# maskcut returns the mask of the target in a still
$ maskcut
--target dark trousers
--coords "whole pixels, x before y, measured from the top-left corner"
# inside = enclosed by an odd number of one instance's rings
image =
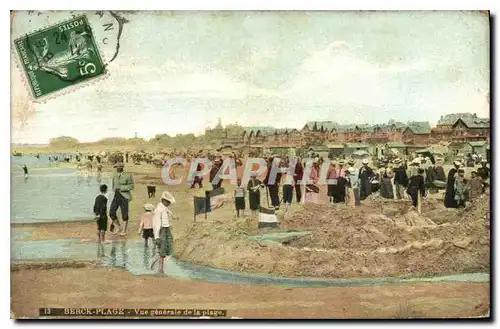
[[[291,185],[283,185],[283,202],[286,203],[291,204],[293,196],[293,186]]]
[[[278,192],[279,188],[278,185],[269,185],[268,187],[271,200],[272,206],[277,207],[279,207],[279,199]]]
[[[119,207],[120,209],[123,221],[128,221],[129,217],[129,200],[124,197],[119,193],[114,192],[116,193],[115,194],[110,207],[110,213],[109,211],[110,218],[114,221],[118,219],[117,215],[117,211]]]
[[[302,195],[301,187],[302,187],[301,185],[297,184],[296,183],[295,187],[297,203],[300,203]]]
[[[410,187],[410,194],[413,206],[416,207],[418,206],[418,195],[420,192],[420,190],[416,187]]]

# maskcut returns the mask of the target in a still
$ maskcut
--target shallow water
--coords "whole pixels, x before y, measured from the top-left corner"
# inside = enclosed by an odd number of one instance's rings
[[[104,266],[119,268],[124,268],[134,275],[158,275],[155,270],[150,270],[153,254],[152,246],[145,247],[143,241],[131,241],[123,240],[101,245],[94,242],[84,242],[74,239],[23,241],[13,239],[12,253],[11,257],[12,261],[54,260],[59,259],[100,260]],[[355,279],[326,279],[302,277],[297,278],[261,275],[239,273],[202,266],[196,266],[186,262],[179,261],[173,258],[169,258],[164,267],[165,275],[181,279],[198,280],[218,283],[241,284],[254,284],[275,285],[295,287],[359,286],[374,285],[397,283],[427,282],[489,282],[489,273],[475,273],[423,278],[377,278]]]
[[[13,165],[11,176],[11,223],[18,223],[47,222],[92,219],[94,199],[99,192],[99,184],[95,177],[82,177],[75,169],[69,168],[36,167],[31,170],[29,166],[29,178],[24,178],[21,168],[17,168]],[[111,182],[109,175],[103,175],[101,182],[110,186]]]

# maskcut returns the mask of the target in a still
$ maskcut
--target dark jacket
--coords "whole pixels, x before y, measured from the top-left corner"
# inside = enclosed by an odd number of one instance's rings
[[[93,210],[95,215],[99,217],[99,219],[107,219],[107,198],[103,195],[101,194],[96,197]]]
[[[422,175],[418,174],[419,175],[412,176],[409,181],[407,193],[411,195],[413,193],[420,191],[421,195],[425,197],[425,183],[424,178]]]
[[[408,177],[406,171],[404,167],[398,167],[394,169],[394,184],[397,184],[402,185],[405,187],[407,187],[408,183]]]
[[[488,168],[481,167],[477,169],[477,173],[483,180],[487,180],[489,177],[489,168]]]

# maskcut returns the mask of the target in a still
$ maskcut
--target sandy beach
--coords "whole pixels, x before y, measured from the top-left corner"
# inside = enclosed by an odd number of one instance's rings
[[[12,268],[12,309],[15,317],[35,317],[39,307],[205,308],[227,309],[230,316],[249,318],[317,318],[436,317],[479,316],[485,314],[489,307],[489,283],[412,283],[362,287],[290,288],[275,286],[213,283],[147,275],[135,276],[125,270],[113,268],[102,268],[94,261],[16,262]],[[307,220],[303,212],[318,212],[310,206],[295,205],[287,214],[280,214],[283,227],[264,231],[257,229],[257,219],[252,217],[236,218],[231,200],[209,215],[206,221],[201,214],[193,221],[192,196],[202,194],[202,190],[191,190],[184,184],[167,187],[179,201],[171,208],[180,219],[173,223],[175,258],[197,264],[240,272],[290,276],[311,276],[335,278],[446,274],[489,271],[489,240],[484,240],[489,231],[482,223],[472,227],[476,230],[474,239],[464,248],[452,247],[452,236],[444,237],[443,246],[423,250],[406,248],[402,255],[385,253],[370,259],[378,264],[360,266],[359,262],[367,259],[366,252],[389,241],[373,239],[387,232],[376,229],[355,238],[366,242],[364,246],[347,245],[343,248],[324,245],[314,245],[304,238],[294,240],[286,246],[250,241],[245,237],[267,233],[306,230],[323,230],[320,213],[316,213],[316,219]],[[95,222],[89,221],[12,225],[12,230],[32,233],[16,238],[24,241],[54,240],[68,238],[93,243],[96,239]],[[144,164],[139,166],[129,165],[125,168],[134,174],[135,182],[134,197],[132,201],[128,237],[123,237],[107,234],[108,242],[142,239],[137,233],[142,206],[146,202],[156,203],[158,199],[147,199],[146,185],[153,182],[157,185],[157,197],[164,189],[159,168]],[[437,228],[415,227],[405,233],[421,242],[432,239],[435,232],[470,234],[468,230],[455,222]],[[392,217],[409,209],[401,202],[382,203],[376,198],[363,205],[372,213]],[[434,219],[443,215],[436,202],[428,200],[430,207],[423,214]],[[433,266],[433,255],[437,255],[435,261],[449,257],[454,260],[453,267]],[[336,255],[326,257],[323,251],[300,251],[309,244],[311,248],[335,249]],[[366,210],[350,208],[346,213],[366,221]],[[327,236],[316,239],[316,244],[333,239]],[[232,195],[233,186],[225,183],[228,195]],[[338,230],[344,217],[336,216]],[[461,268],[459,257],[468,260]],[[180,168],[175,177],[185,174]],[[408,257],[418,265],[409,265]],[[455,220],[460,223],[463,213]],[[53,277],[58,277],[56,288]]]

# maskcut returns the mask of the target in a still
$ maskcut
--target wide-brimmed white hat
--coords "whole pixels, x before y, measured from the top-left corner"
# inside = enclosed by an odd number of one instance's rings
[[[454,163],[453,161],[454,165],[460,166],[461,164],[461,162],[459,161],[454,161]]]
[[[392,162],[396,164],[398,163],[401,163],[401,159],[397,158]]]
[[[153,211],[155,208],[153,204],[147,203],[149,204],[145,204],[144,203],[143,208],[148,211]]]
[[[483,163],[487,163],[488,162],[487,159],[483,159],[479,162]]]
[[[161,196],[161,199],[164,199],[168,201],[172,204],[176,202],[175,198],[174,197],[170,192],[166,191],[164,191]]]
[[[412,162],[414,164],[420,164],[421,162],[419,158],[414,158]]]
[[[369,162],[369,160],[367,159],[363,159],[362,162],[364,164],[368,164]]]

